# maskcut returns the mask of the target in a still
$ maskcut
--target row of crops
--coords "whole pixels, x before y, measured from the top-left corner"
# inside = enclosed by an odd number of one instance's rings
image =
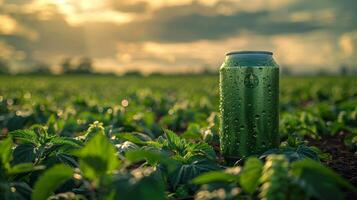
[[[218,77],[214,76],[115,77],[97,76],[64,76],[52,77],[30,76],[1,76],[0,84],[0,199],[169,199],[343,199],[355,199],[357,195],[357,139],[357,79],[353,77],[290,77],[281,79],[280,104],[281,109],[279,130],[281,141],[279,148],[269,150],[260,155],[236,159],[235,163],[229,164],[225,162],[219,151]]]

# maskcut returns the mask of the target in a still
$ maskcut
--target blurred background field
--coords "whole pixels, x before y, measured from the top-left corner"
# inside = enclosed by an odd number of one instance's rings
[[[146,130],[151,131],[151,126],[156,127],[155,132],[164,127],[173,129],[177,131],[184,131],[190,123],[201,123],[207,119],[212,112],[218,112],[219,95],[218,86],[218,75],[194,75],[150,76],[146,77],[136,76],[126,76],[122,77],[110,76],[82,75],[60,76],[52,76],[25,75],[21,76],[0,76],[0,90],[1,114],[0,123],[2,127],[12,130],[29,127],[33,124],[46,122],[52,115],[64,120],[71,120],[73,131],[81,131],[91,123],[97,120],[102,121],[109,125],[116,123],[121,126],[134,123],[138,131]],[[281,112],[292,112],[315,108],[324,110],[317,112],[331,112],[337,115],[339,104],[351,104],[352,108],[357,99],[357,80],[355,76],[288,77],[281,77],[280,88],[280,102]],[[122,119],[115,119],[113,115],[125,112]],[[111,120],[124,120],[116,122]]]
[[[197,137],[212,144],[219,156],[219,105],[218,76],[214,74],[208,75],[164,75],[140,76],[136,75],[118,76],[108,75],[77,75],[55,76],[33,75],[0,76],[0,137],[4,138],[9,132],[20,129],[29,129],[41,125],[46,125],[52,132],[64,137],[76,137],[85,134],[88,128],[96,121],[102,122],[108,134],[140,132],[154,139],[163,136],[165,127],[186,138]],[[298,148],[302,145],[308,145],[317,152],[318,158],[326,165],[334,169],[353,184],[357,184],[356,158],[357,144],[357,78],[353,76],[316,76],[312,77],[282,76],[280,83],[280,125],[281,147]],[[304,150],[297,150],[290,154],[294,159],[304,155]]]

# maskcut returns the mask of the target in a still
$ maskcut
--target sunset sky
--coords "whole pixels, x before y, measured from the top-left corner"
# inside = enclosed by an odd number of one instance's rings
[[[343,64],[357,66],[357,0],[351,0],[0,0],[0,58],[9,61],[17,69],[25,69],[31,67],[31,63],[42,61],[55,66],[66,57],[78,57],[85,56],[93,58],[97,70],[104,71],[122,72],[137,69],[145,73],[156,71],[165,72],[177,72],[194,71],[204,68],[218,69],[224,58],[225,53],[234,50],[266,50],[274,52],[275,58],[282,67],[289,66],[293,71],[336,70]]]

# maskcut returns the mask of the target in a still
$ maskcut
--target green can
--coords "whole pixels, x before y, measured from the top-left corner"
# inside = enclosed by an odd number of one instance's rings
[[[272,56],[272,52],[262,51],[240,51],[238,52],[231,52],[227,54],[225,60],[220,69],[220,142],[221,150],[224,157],[228,160],[233,160],[251,155],[256,155],[274,147],[278,147],[279,143],[278,127],[279,123],[279,68]]]

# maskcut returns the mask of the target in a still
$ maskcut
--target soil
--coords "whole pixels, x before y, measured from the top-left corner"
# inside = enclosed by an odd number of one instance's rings
[[[323,161],[323,164],[333,169],[337,172],[357,188],[357,156],[345,146],[343,140],[346,133],[341,132],[335,136],[331,136],[325,137],[318,141],[316,140],[308,139],[309,145],[316,146],[324,152],[331,153],[332,159],[327,161]],[[346,199],[355,199],[356,197],[352,194],[348,193]]]

